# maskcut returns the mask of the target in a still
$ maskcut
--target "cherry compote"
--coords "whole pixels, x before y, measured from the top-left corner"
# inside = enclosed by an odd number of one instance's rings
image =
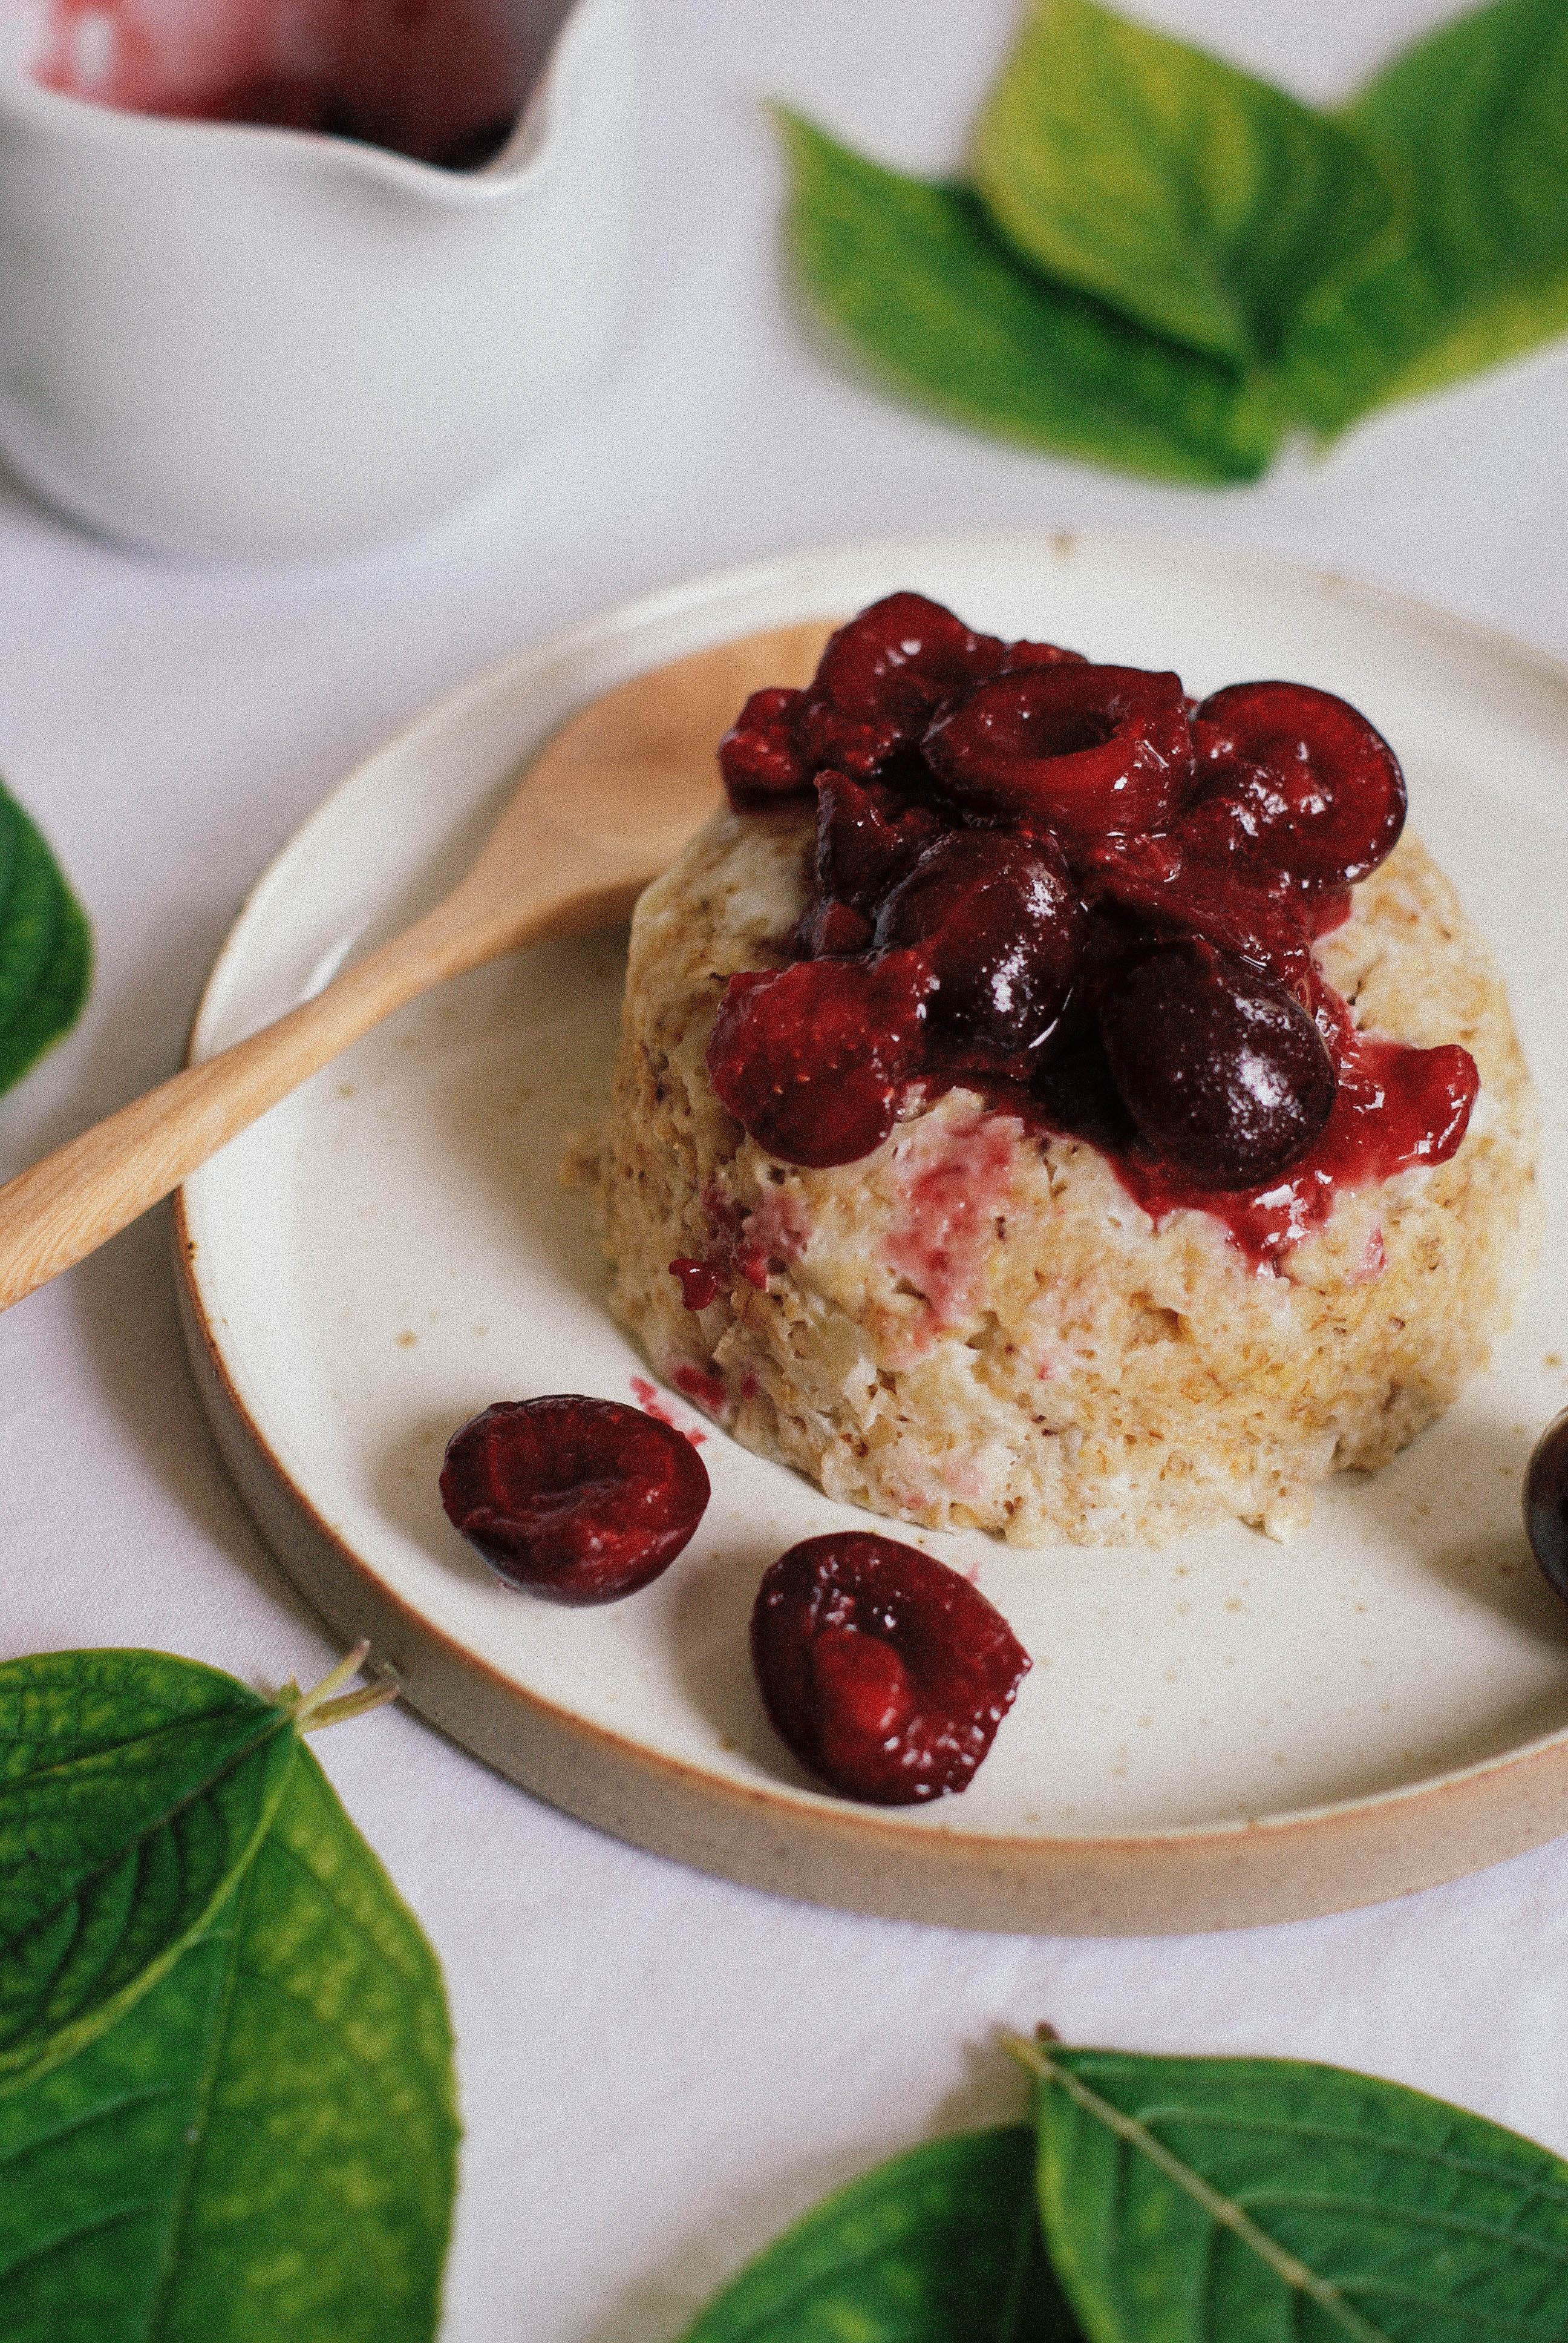
[[[1062,857],[1048,838],[1033,842],[997,833],[958,831],[939,839],[881,901],[874,930],[877,947],[915,946],[934,983],[925,1003],[926,1026],[940,1045],[960,1052],[973,1047],[1004,1056],[1035,1051],[1055,1030],[1070,996],[1081,954],[1086,917]]]
[[[926,758],[959,808],[1054,830],[1065,838],[1086,840],[1159,830],[1175,809],[1193,769],[1194,755],[1181,679],[1177,675],[1080,662],[1055,663],[999,677],[953,701],[932,719],[922,742]]]
[[[730,978],[708,1049],[708,1065],[719,1100],[764,1148],[782,1160],[815,1169],[841,1165],[872,1151],[893,1129],[901,1081],[917,1067],[924,1001],[934,981],[917,954],[887,951],[871,960],[810,960],[779,970],[749,972]]]
[[[908,1096],[977,1082],[1032,1126],[1091,1141],[1154,1214],[1187,1204],[1213,1212],[1260,1265],[1327,1218],[1336,1189],[1453,1154],[1477,1092],[1474,1062],[1458,1047],[1423,1052],[1362,1035],[1316,964],[1312,944],[1349,915],[1351,889],[1380,865],[1402,833],[1406,791],[1394,751],[1362,715],[1333,694],[1282,680],[1231,685],[1194,705],[1172,672],[1097,665],[1057,646],[981,636],[925,597],[901,592],[872,606],[835,633],[809,687],[754,694],[720,748],[720,767],[737,811],[817,799],[809,900],[788,942],[790,966],[732,977],[716,1022],[708,1061],[721,1103],[779,1160],[816,1169],[854,1161],[888,1139]]]
[[[874,1533],[847,1532],[815,1537],[789,1549],[764,1574],[751,1618],[753,1664],[769,1716],[780,1737],[807,1769],[848,1796],[880,1805],[916,1804],[964,1789],[986,1755],[1031,1662],[1000,1614],[967,1579],[909,1545]]]
[[[1352,706],[1325,691],[1296,683],[1260,682],[1226,687],[1201,703],[1191,724],[1201,786],[1177,832],[1194,850],[1307,890],[1344,888],[1369,875],[1384,860],[1402,831],[1407,793],[1400,766],[1389,744]]]
[[[1523,1487],[1523,1513],[1527,1535],[1539,1567],[1555,1592],[1568,1601],[1568,1410],[1557,1416],[1537,1441],[1529,1462]]]
[[[1201,938],[1162,943],[1132,961],[1105,991],[1099,1011],[1101,1036],[1113,1078],[1147,1147],[1155,1155],[1221,1191],[1261,1186],[1302,1154],[1327,1124],[1337,1091],[1336,1071],[1322,1036],[1307,1011],[1279,984]]]
[[[440,1478],[441,1501],[450,1521],[505,1581],[565,1604],[588,1604],[616,1600],[651,1582],[674,1560],[694,1534],[709,1500],[709,1477],[695,1448],[681,1431],[627,1404],[576,1395],[548,1395],[524,1402],[498,1402],[463,1425],[447,1443]]]

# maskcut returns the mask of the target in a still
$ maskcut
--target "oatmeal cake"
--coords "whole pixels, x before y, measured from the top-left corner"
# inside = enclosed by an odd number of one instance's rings
[[[1533,1101],[1498,975],[1447,881],[1403,823],[1403,785],[1387,744],[1345,703],[1294,685],[1237,686],[1195,708],[1170,679],[972,635],[936,606],[902,595],[840,630],[809,692],[757,695],[724,746],[730,799],[637,909],[612,1111],[593,1163],[616,1312],[658,1370],[749,1448],[804,1471],[832,1497],[928,1528],[986,1528],[1020,1544],[1157,1541],[1232,1518],[1286,1536],[1328,1473],[1382,1465],[1451,1403],[1508,1315],[1533,1234]]]

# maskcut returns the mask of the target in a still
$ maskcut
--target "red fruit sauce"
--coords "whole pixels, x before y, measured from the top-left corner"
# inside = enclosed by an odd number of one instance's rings
[[[986,1755],[1031,1662],[1000,1614],[967,1579],[910,1546],[879,1534],[849,1531],[809,1539],[787,1551],[764,1574],[750,1622],[753,1664],[768,1714],[780,1737],[807,1769],[847,1795],[882,1805],[920,1803],[964,1789]]]
[[[742,814],[817,804],[811,897],[789,940],[789,964],[730,979],[707,1057],[719,1099],[769,1153],[810,1169],[850,1163],[883,1143],[906,1106],[962,1083],[1030,1129],[1089,1140],[1156,1219],[1183,1205],[1211,1212],[1260,1269],[1324,1222],[1338,1191],[1449,1159],[1462,1141],[1479,1086],[1473,1061],[1456,1044],[1425,1051],[1362,1034],[1315,963],[1312,943],[1349,916],[1352,888],[1381,864],[1402,833],[1406,795],[1397,758],[1366,718],[1331,693],[1285,681],[1236,684],[1192,704],[1171,672],[1097,666],[1057,647],[976,635],[941,606],[904,592],[872,606],[835,634],[809,688],[754,693],[719,749],[730,803]],[[742,1251],[724,1232],[711,1260],[678,1268],[690,1299]]]
[[[501,20],[476,0],[50,0],[43,50],[31,69],[48,86],[124,111],[320,133],[379,146],[451,169],[476,169],[499,150],[518,117],[527,76]]]
[[[626,1404],[577,1395],[549,1395],[520,1403],[498,1402],[462,1426],[448,1443],[440,1476],[442,1504],[454,1525],[507,1582],[563,1604],[586,1604],[617,1600],[655,1579],[687,1544],[700,1521],[711,1493],[707,1472],[690,1440],[671,1424]]]
[[[719,1291],[719,1271],[711,1262],[678,1256],[668,1263],[669,1273],[677,1278],[681,1287],[682,1306],[688,1311],[698,1312],[710,1305]]]

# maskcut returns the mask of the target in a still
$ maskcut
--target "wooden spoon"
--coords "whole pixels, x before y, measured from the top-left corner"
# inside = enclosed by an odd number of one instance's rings
[[[639,677],[603,696],[567,722],[530,765],[495,831],[460,883],[430,911],[276,1021],[201,1064],[192,1065],[0,1187],[0,1310],[85,1256],[171,1191],[235,1136],[392,1011],[441,981],[534,941],[588,930],[627,916],[641,890],[666,867],[719,800],[714,748],[750,691],[770,684],[803,684],[812,674],[830,625],[814,620],[724,643]]]

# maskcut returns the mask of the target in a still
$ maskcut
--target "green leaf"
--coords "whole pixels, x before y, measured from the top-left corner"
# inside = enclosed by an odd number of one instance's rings
[[[85,1000],[91,977],[91,939],[87,923],[39,830],[0,783],[0,1091],[13,1085],[75,1021]]]
[[[1500,0],[1419,43],[1381,75],[1347,111],[1345,121],[1398,179],[1412,217],[1408,251],[1354,286],[1324,294],[1303,318],[1285,354],[1289,388],[1303,412],[1325,429],[1338,429],[1370,406],[1435,387],[1523,350],[1568,326],[1568,10],[1562,0]]]
[[[972,193],[899,175],[854,154],[801,118],[780,113],[792,169],[789,238],[804,292],[819,317],[850,340],[878,371],[926,402],[988,431],[1093,461],[1161,478],[1206,483],[1252,479],[1267,467],[1283,424],[1276,403],[1219,363],[1146,332],[1084,295],[1050,285],[999,240]]]
[[[1391,190],[1379,166],[1346,130],[1296,99],[1198,50],[1128,21],[1090,0],[1034,0],[1019,39],[980,118],[973,151],[976,185],[998,226],[1047,275],[1094,296],[1147,328],[1244,368],[1271,357],[1302,301],[1325,278],[1362,264],[1394,216]]]
[[[273,1823],[252,1865],[208,1928],[129,2013],[73,2058],[0,2102],[0,2343],[430,2343],[450,2217],[457,2135],[449,2030],[438,1967],[424,1938],[307,1750],[298,1750]]]
[[[896,2157],[827,2198],[774,2242],[704,2309],[683,2343],[1077,2343],[1080,2334],[1044,2260],[1032,2197],[1030,2128],[1020,2125],[951,2136]]]
[[[0,2095],[82,2048],[170,1968],[232,1890],[269,1826],[300,1747],[289,1710],[216,1672],[163,1654],[109,1650],[40,1655],[0,1664]]]
[[[1051,2258],[1091,2343],[1558,2343],[1568,2329],[1568,2165],[1521,2137],[1416,2091],[1335,2067],[1271,2059],[1148,2056],[1052,2045],[1031,2046],[1027,2056],[1038,2072],[1039,2201]]]

